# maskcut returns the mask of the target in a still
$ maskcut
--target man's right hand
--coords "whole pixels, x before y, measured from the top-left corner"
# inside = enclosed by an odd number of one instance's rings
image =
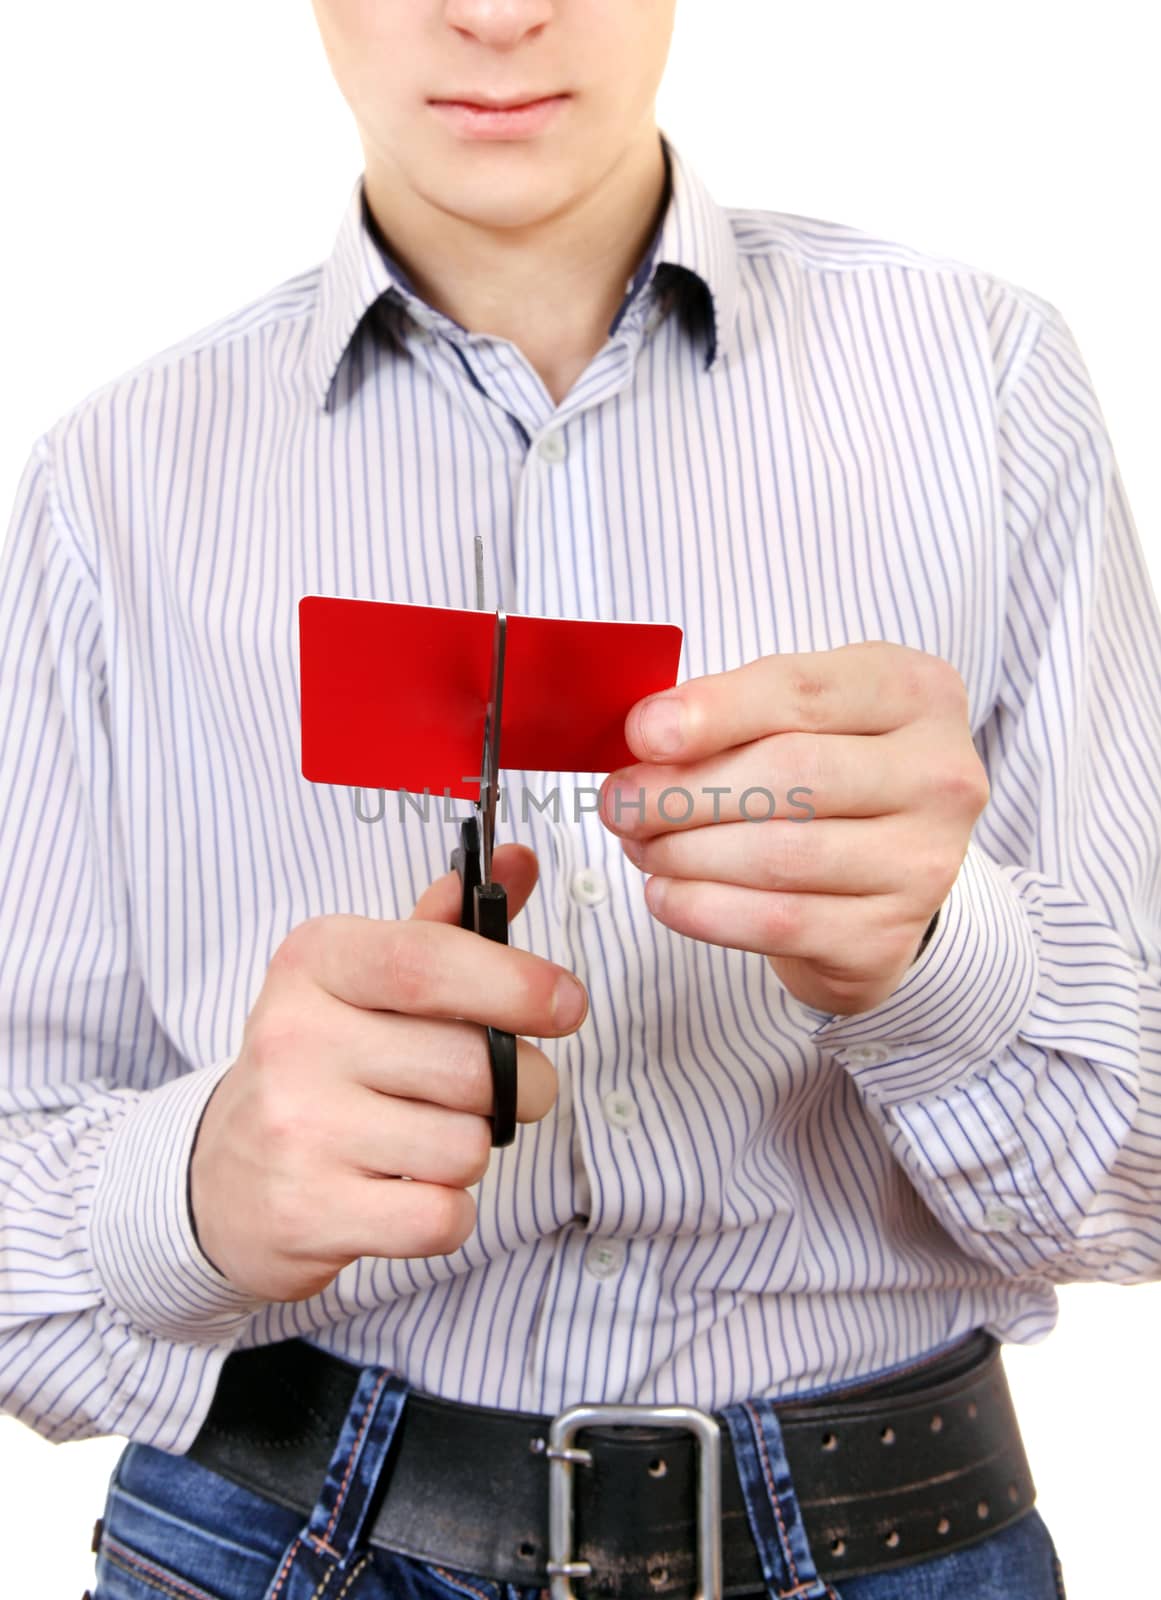
[[[190,1165],[190,1197],[197,1237],[208,1260],[235,1286],[268,1301],[295,1301],[318,1294],[347,1264],[361,1256],[410,1257],[446,1254],[462,1246],[476,1224],[476,1201],[465,1191],[483,1178],[491,1155],[492,1086],[484,1023],[521,1035],[560,1037],[579,1028],[589,1004],[584,988],[567,970],[527,951],[499,944],[459,927],[460,883],[451,871],[429,887],[409,919],[391,921],[344,914],[314,916],[291,930],[270,960],[264,984],[245,1025],[241,1053],[212,1093],[198,1130]],[[541,1049],[518,1038],[518,1121],[538,1121],[556,1101],[556,1071]],[[522,908],[537,880],[536,856],[525,847],[507,843],[495,851],[492,873],[507,889],[510,920]]]

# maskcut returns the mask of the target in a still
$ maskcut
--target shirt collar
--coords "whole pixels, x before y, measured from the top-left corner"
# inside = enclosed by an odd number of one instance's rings
[[[329,408],[336,371],[371,308],[388,296],[432,326],[444,328],[451,335],[467,333],[460,324],[436,311],[419,296],[401,266],[389,255],[367,210],[362,172],[351,191],[332,253],[322,266],[310,329],[307,358],[314,391],[322,409]],[[729,216],[664,133],[660,133],[670,172],[670,195],[665,214],[613,324],[614,330],[632,304],[637,305],[662,266],[670,268],[670,276],[695,281],[707,308],[707,372],[715,367],[731,344],[737,320],[739,285],[738,249]]]

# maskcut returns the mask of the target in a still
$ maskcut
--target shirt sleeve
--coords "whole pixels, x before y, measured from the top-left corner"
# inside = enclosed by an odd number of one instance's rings
[[[0,1407],[54,1443],[114,1433],[180,1453],[191,1441],[210,1402],[220,1366],[260,1302],[232,1286],[199,1250],[187,1205],[187,1165],[202,1110],[231,1060],[197,1064],[184,1061],[152,1012],[138,963],[109,742],[100,596],[93,565],[63,521],[54,488],[50,442],[39,439],[24,469],[0,565],[0,999]]]
[[[998,481],[1009,565],[998,695],[976,739],[991,791],[932,940],[894,994],[872,1010],[846,1017],[808,1007],[814,1039],[848,1071],[922,1197],[962,1248],[1010,1275],[1130,1283],[1161,1278],[1161,616],[1099,408],[1075,341],[1054,307],[1028,318],[997,394]]]

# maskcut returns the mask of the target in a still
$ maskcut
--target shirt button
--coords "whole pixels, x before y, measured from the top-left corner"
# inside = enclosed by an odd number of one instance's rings
[[[1015,1226],[1018,1220],[1016,1213],[1007,1207],[996,1203],[992,1203],[987,1206],[984,1219],[988,1226],[1001,1231],[1009,1231]]]
[[[608,884],[606,878],[597,868],[585,867],[580,869],[573,875],[570,886],[571,895],[578,904],[589,906],[598,904],[606,898],[608,893]]]
[[[639,1112],[636,1102],[622,1091],[616,1090],[610,1092],[604,1097],[603,1104],[604,1113],[608,1122],[616,1128],[627,1129],[633,1126],[637,1121]]]
[[[848,1061],[855,1066],[867,1066],[879,1064],[886,1060],[889,1052],[883,1045],[870,1042],[850,1046],[845,1053]]]
[[[626,1247],[623,1241],[618,1239],[598,1239],[589,1244],[585,1258],[585,1269],[593,1276],[599,1279],[606,1279],[616,1275],[624,1265],[626,1257]]]
[[[562,433],[558,430],[545,435],[539,443],[538,448],[541,458],[550,463],[557,463],[563,460],[567,452],[565,443]]]

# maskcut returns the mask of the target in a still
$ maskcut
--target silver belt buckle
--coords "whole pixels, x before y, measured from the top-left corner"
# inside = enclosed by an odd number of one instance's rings
[[[591,1425],[636,1426],[649,1425],[684,1429],[693,1433],[698,1445],[697,1485],[698,1587],[695,1600],[722,1600],[721,1515],[721,1456],[720,1425],[708,1412],[686,1405],[629,1405],[596,1403],[575,1405],[559,1413],[551,1423],[546,1454],[549,1462],[549,1543],[547,1569],[550,1579],[551,1600],[576,1600],[571,1579],[592,1576],[591,1562],[573,1560],[573,1466],[592,1464],[592,1452],[574,1447],[573,1441],[580,1430]]]

